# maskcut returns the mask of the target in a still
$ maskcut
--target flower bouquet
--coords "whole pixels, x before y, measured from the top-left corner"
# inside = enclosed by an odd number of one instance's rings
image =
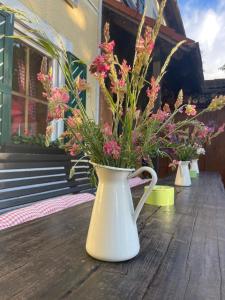
[[[171,141],[167,139],[168,131],[170,135],[187,125],[192,123],[196,114],[195,107],[190,104],[183,104],[183,98],[180,92],[175,105],[175,110],[171,112],[168,103],[155,112],[155,106],[160,88],[160,82],[174,53],[186,42],[179,42],[172,50],[165,62],[157,78],[151,77],[148,72],[152,59],[152,54],[162,21],[164,8],[167,0],[161,0],[158,17],[153,28],[144,25],[145,17],[142,18],[137,34],[134,59],[131,66],[125,59],[120,61],[114,52],[115,42],[110,39],[109,24],[104,26],[104,42],[100,45],[101,53],[95,58],[90,66],[90,72],[97,80],[112,115],[112,123],[98,124],[87,114],[80,98],[81,92],[88,88],[87,82],[79,77],[73,78],[71,65],[67,57],[66,51],[62,44],[59,50],[43,33],[39,32],[35,41],[48,52],[59,64],[65,76],[66,82],[65,87],[53,87],[52,78],[52,71],[47,69],[47,60],[43,60],[38,79],[43,85],[45,91],[44,95],[47,99],[49,104],[48,120],[64,118],[66,125],[66,130],[62,138],[65,142],[65,147],[73,156],[81,153],[88,155],[95,169],[99,179],[98,188],[92,214],[86,246],[87,252],[95,258],[108,261],[118,261],[127,260],[137,255],[140,249],[136,221],[143,206],[157,181],[157,176],[154,170],[148,167],[142,167],[134,173],[134,169],[142,165],[142,159],[150,163],[153,156],[167,154],[164,150],[171,145]],[[142,173],[144,171],[149,172],[152,178],[149,188],[145,192],[134,211],[128,179]],[[225,101],[223,97],[212,102],[208,110],[217,109],[224,106]],[[183,113],[187,116],[183,121],[176,123],[174,119],[178,113]],[[148,100],[145,109],[139,109],[144,92]],[[69,105],[69,95],[76,99],[76,105],[73,109]],[[47,129],[47,140],[49,140],[52,130],[51,124]],[[22,17],[20,12],[17,17]]]
[[[174,159],[172,163],[168,165],[174,169],[181,164],[181,162],[188,164],[190,161],[190,174],[192,178],[196,177],[199,173],[198,160],[200,155],[205,155],[205,146],[210,145],[213,139],[215,138],[223,132],[225,127],[225,123],[221,125],[221,126],[217,128],[214,126],[206,126],[204,123],[197,120],[194,120],[191,125],[186,128],[179,129],[174,131],[169,137],[173,146],[172,156]]]

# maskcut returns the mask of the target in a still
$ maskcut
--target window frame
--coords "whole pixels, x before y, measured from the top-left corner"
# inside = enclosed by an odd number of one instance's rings
[[[51,60],[51,64],[53,73],[53,86],[64,85],[65,81],[65,79],[61,70],[56,60],[51,57],[42,47],[35,42],[35,38],[36,36],[29,31],[27,26],[15,20],[14,25],[13,34],[16,35],[27,35],[31,37],[29,40],[23,41],[22,42],[23,44],[27,46],[28,51],[28,55],[26,55],[26,75],[27,73],[27,67],[29,70],[29,57],[30,47],[37,51],[44,56]],[[47,107],[47,105],[46,101],[41,100],[35,97],[30,96],[29,93],[29,76],[27,76],[26,77],[25,90],[25,94],[24,94],[11,90],[11,95],[13,96],[14,95],[23,98],[25,101],[25,130],[29,129],[28,128],[29,122],[29,100],[34,101],[37,103],[45,104]],[[12,140],[11,138],[12,134],[11,129],[10,130],[10,144],[12,144]],[[11,121],[12,104],[11,102],[10,113],[10,119]],[[56,132],[56,136],[58,137],[57,130],[57,128],[55,128]],[[12,68],[13,66],[13,60],[12,62]],[[28,75],[29,75],[29,71],[28,70]],[[52,134],[55,135],[55,133]]]

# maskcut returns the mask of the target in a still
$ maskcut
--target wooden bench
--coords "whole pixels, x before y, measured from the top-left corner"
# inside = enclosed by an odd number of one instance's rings
[[[94,190],[90,183],[90,165],[88,160],[83,160],[77,163],[75,167],[75,175],[70,180],[69,175],[72,164],[70,156],[63,154],[41,154],[19,153],[0,153],[0,213],[20,207],[34,202],[72,193],[93,193]]]
[[[85,157],[74,159],[67,155],[63,154],[41,154],[19,153],[0,153],[0,230],[1,230],[52,214],[88,201],[93,201],[95,197],[94,193],[96,189],[90,184],[91,167],[89,160]],[[136,177],[128,180],[130,187],[133,188],[148,183],[150,179],[143,179]],[[70,172],[72,166],[74,169],[74,175],[70,178]]]

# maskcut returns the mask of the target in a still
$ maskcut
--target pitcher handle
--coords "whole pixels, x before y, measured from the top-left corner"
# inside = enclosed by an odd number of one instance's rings
[[[153,188],[156,184],[158,179],[156,172],[151,168],[146,166],[142,166],[144,167],[141,167],[129,176],[129,178],[132,178],[137,176],[144,172],[148,172],[152,177],[152,179],[148,189],[145,192],[139,202],[135,210],[134,215],[134,221],[136,222],[141,210],[144,205],[144,204],[151,193]]]

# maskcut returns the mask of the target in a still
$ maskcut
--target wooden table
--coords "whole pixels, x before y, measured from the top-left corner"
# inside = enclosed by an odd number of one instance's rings
[[[92,203],[87,203],[29,223],[21,225],[11,229],[0,232],[0,299],[46,299],[50,300],[61,299],[92,299],[96,300],[127,299],[159,299],[179,299],[208,300],[225,299],[225,192],[219,175],[212,173],[206,173],[194,181],[192,188],[178,188],[175,208],[163,208],[146,205],[138,222],[141,244],[141,253],[134,259],[124,263],[106,263],[95,260],[88,256],[85,251],[85,242],[92,205]]]

